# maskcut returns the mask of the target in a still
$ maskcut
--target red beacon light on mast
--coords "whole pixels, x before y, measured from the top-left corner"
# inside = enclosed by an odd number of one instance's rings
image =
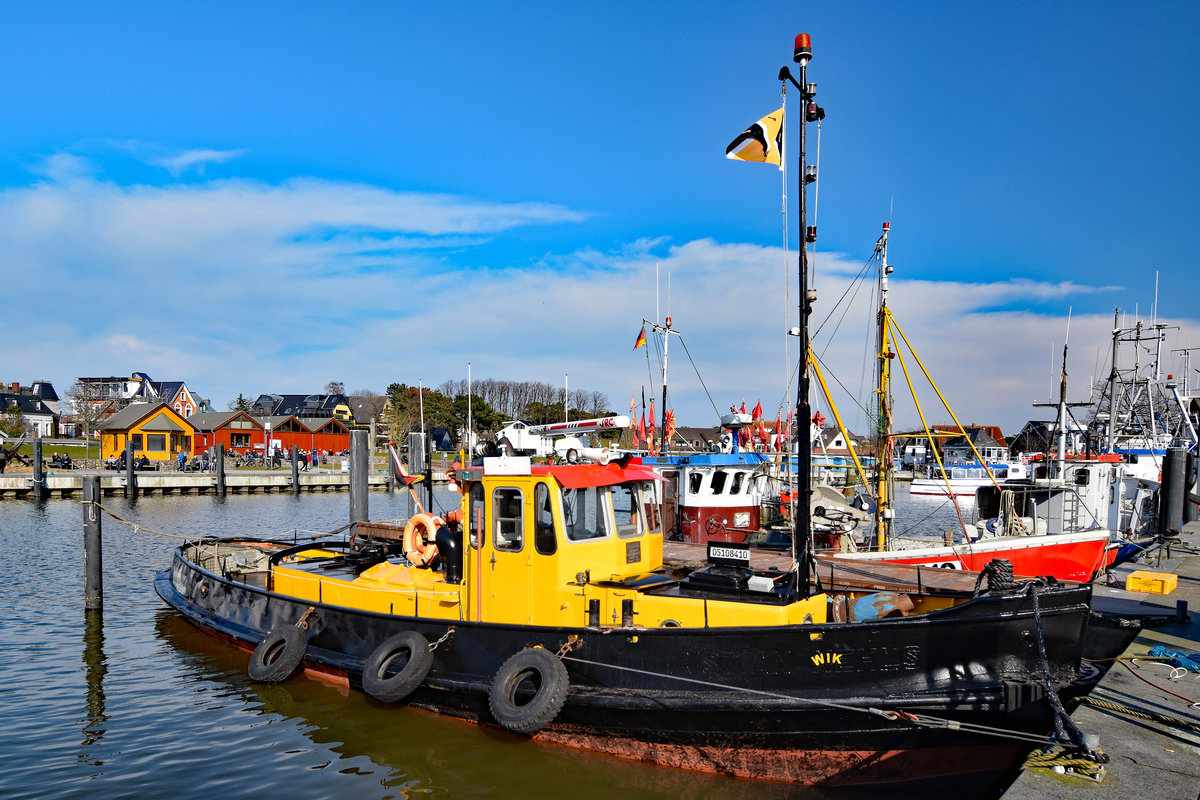
[[[806,32],[796,36],[795,40],[794,55],[794,61],[802,66],[806,65],[812,57],[810,36]]]

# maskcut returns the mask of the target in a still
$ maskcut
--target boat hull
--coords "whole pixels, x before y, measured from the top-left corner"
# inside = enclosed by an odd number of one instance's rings
[[[573,640],[577,645],[563,655],[571,684],[567,701],[557,718],[533,738],[664,764],[749,777],[812,784],[860,784],[911,780],[1005,765],[1018,755],[1010,743],[973,734],[914,726],[892,715],[901,711],[1043,733],[1050,719],[1041,684],[1036,630],[1042,628],[1052,682],[1061,687],[1074,678],[1087,621],[1088,587],[1050,587],[1034,595],[986,597],[956,609],[903,619],[756,628],[688,628],[530,627],[390,615],[301,601],[210,573],[179,553],[170,568],[156,576],[155,588],[165,601],[202,629],[250,648],[270,631],[308,617],[311,634],[305,656],[306,666],[343,675],[358,689],[363,662],[377,644],[397,632],[411,630],[438,644],[428,678],[409,700],[413,705],[492,725],[487,694],[496,671],[515,652],[534,645],[556,652]],[[1000,761],[965,757],[966,748],[984,748]]]
[[[1110,545],[1110,534],[1106,531],[1091,531],[1079,533],[1041,535],[989,539],[967,544],[923,548],[910,550],[866,551],[838,554],[837,558],[928,566],[949,569],[980,571],[993,559],[1004,559],[1010,562],[1016,575],[1051,575],[1061,580],[1088,582],[1111,564],[1116,552]]]

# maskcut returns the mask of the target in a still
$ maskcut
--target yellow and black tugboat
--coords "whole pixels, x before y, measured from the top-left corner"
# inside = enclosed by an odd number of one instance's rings
[[[974,574],[899,565],[841,568],[826,565],[798,581],[804,570],[764,571],[746,566],[744,549],[722,543],[710,546],[722,563],[687,572],[666,571],[649,488],[655,474],[641,464],[531,466],[527,458],[494,458],[459,473],[465,489],[461,524],[417,514],[408,524],[403,542],[354,547],[347,541],[298,544],[246,540],[205,540],[178,548],[172,567],[156,578],[157,592],[193,623],[253,650],[250,676],[267,681],[284,680],[299,666],[341,675],[380,701],[409,703],[545,739],[666,764],[809,784],[890,781],[993,766],[1015,755],[1010,739],[992,739],[979,725],[1043,733],[1050,723],[1045,695],[1075,679],[1088,610],[1089,588],[1042,581],[977,586]]]
[[[183,545],[154,583],[161,597],[199,627],[251,650],[250,677],[266,681],[283,681],[299,667],[335,674],[382,702],[401,702],[505,728],[518,734],[664,764],[765,779],[820,784],[900,781],[1004,766],[1061,720],[1054,692],[1075,679],[1089,612],[1090,587],[1044,579],[1015,582],[1000,563],[978,574],[909,565],[814,562],[807,468],[801,470],[791,559],[778,569],[755,566],[744,545],[709,543],[709,564],[688,570],[664,567],[663,536],[653,496],[654,471],[632,459],[603,464],[533,466],[527,457],[484,458],[456,475],[464,491],[461,508],[445,520],[421,514],[408,521],[399,542],[325,541],[310,544],[213,538]],[[814,297],[807,290],[806,254],[800,249],[802,355],[796,419],[808,421],[808,317]],[[811,54],[807,34],[797,38],[798,83],[785,68],[779,76],[800,88],[806,122],[823,117],[803,72]],[[811,459],[808,436],[799,436],[797,457],[803,465]]]

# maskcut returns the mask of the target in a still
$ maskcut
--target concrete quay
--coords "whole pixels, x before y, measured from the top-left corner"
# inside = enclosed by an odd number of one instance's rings
[[[1070,715],[1083,734],[1099,736],[1099,748],[1111,758],[1100,781],[1041,768],[1023,770],[1003,795],[1004,800],[1112,800],[1144,797],[1156,800],[1195,800],[1200,794],[1200,711],[1192,702],[1200,700],[1200,672],[1175,669],[1161,661],[1143,660],[1156,645],[1185,654],[1200,653],[1200,521],[1186,523],[1180,541],[1147,563],[1127,565],[1116,571],[1123,586],[1128,573],[1137,570],[1176,575],[1177,587],[1167,595],[1128,592],[1097,586],[1092,607],[1130,616],[1140,616],[1155,620],[1153,626],[1144,627],[1095,687]],[[1188,614],[1181,614],[1180,602],[1187,603]]]
[[[148,471],[136,473],[138,495],[216,494],[217,489],[216,475],[209,473],[161,472]],[[84,476],[100,474],[101,492],[105,497],[125,493],[126,478],[124,473],[90,470],[80,470],[71,472],[48,472],[45,476],[45,495],[50,498],[81,496]],[[290,470],[240,471],[225,474],[226,492],[231,493],[283,493],[296,491]],[[350,472],[321,470],[301,472],[298,479],[299,492],[349,491]],[[34,486],[33,473],[0,474],[0,497],[32,497]],[[389,487],[388,476],[382,473],[371,473],[367,477],[368,489],[384,490]]]

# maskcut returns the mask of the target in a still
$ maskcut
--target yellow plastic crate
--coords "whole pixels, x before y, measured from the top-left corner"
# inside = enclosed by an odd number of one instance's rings
[[[1158,594],[1168,594],[1176,588],[1177,582],[1177,575],[1169,573],[1157,573],[1146,571],[1137,571],[1128,575],[1125,589],[1132,592],[1142,592]]]

